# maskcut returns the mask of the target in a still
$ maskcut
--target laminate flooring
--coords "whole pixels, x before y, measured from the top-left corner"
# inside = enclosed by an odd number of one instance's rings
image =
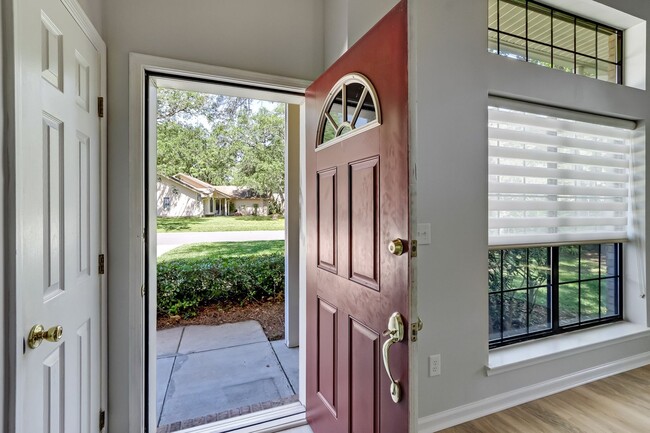
[[[515,407],[444,430],[441,433],[646,433],[650,432],[650,365],[584,385]]]

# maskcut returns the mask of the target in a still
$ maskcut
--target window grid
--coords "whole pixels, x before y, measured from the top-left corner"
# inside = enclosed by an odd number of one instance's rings
[[[496,5],[497,24],[496,28],[488,26],[488,41],[493,32],[496,36],[496,53],[511,58],[520,58],[516,54],[501,49],[502,34],[525,43],[525,58],[521,60],[544,66],[541,61],[531,58],[529,48],[531,43],[545,47],[550,49],[550,69],[563,69],[560,65],[555,62],[556,51],[563,52],[573,57],[573,74],[584,75],[579,73],[578,62],[578,56],[593,60],[595,65],[594,78],[622,84],[623,69],[622,54],[623,35],[622,31],[576,15],[530,0],[493,0]],[[519,35],[501,29],[501,3],[517,4],[525,3],[525,37],[523,38]],[[531,4],[550,12],[550,43],[535,39],[529,38],[529,8]],[[571,18],[573,29],[573,49],[571,50],[555,45],[555,37],[554,33],[555,18],[559,15]],[[594,43],[594,55],[578,51],[578,41],[577,32],[578,22],[594,27],[595,34]],[[601,57],[599,53],[598,40],[599,30],[610,32],[616,36],[616,62]],[[598,77],[601,71],[599,66],[604,64],[616,68],[616,80],[612,81],[608,78]]]
[[[607,253],[603,251],[603,244],[543,247],[506,250],[494,250],[489,254],[497,254],[499,258],[499,278],[498,291],[490,287],[489,294],[490,336],[489,341],[490,349],[529,340],[567,332],[621,320],[623,319],[622,304],[623,298],[622,243],[606,244],[612,247]],[[515,298],[516,294],[526,290],[525,324],[508,335],[506,329],[505,296],[511,295],[510,301]],[[506,288],[504,276],[507,274],[505,266],[507,254],[515,254],[525,250],[525,261],[521,267],[525,274],[525,284],[516,287]],[[561,286],[577,285],[577,320],[562,320],[562,307],[560,303]],[[546,260],[544,264],[546,271],[546,284],[531,284],[531,250],[542,250],[546,250]],[[577,278],[566,278],[561,275],[560,252],[561,248],[577,248]],[[583,309],[583,286],[598,281],[598,317],[591,317]],[[546,288],[546,320],[544,324],[535,324],[531,322],[531,313],[536,307],[536,300],[531,304],[531,292]],[[598,276],[583,278],[583,248],[597,247]],[[603,314],[603,289],[610,280],[615,286],[615,292],[611,298],[614,312]],[[613,264],[609,261],[605,263],[614,268],[613,274],[602,275],[603,254],[613,254]],[[494,317],[495,313],[499,318],[499,330],[493,333]],[[494,297],[498,298],[498,304],[493,301]],[[495,270],[491,268],[490,273]]]

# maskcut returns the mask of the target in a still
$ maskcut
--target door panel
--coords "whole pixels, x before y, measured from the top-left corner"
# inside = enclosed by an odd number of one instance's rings
[[[337,185],[336,168],[327,170],[317,173],[318,178],[317,185],[318,207],[318,265],[322,268],[334,273],[337,273],[337,262],[336,257],[338,253],[337,248],[336,217],[337,219],[336,193]]]
[[[409,286],[409,170],[408,152],[407,1],[402,1],[366,35],[309,87],[306,94],[307,114],[307,349],[307,416],[314,433],[405,433],[409,431],[408,336],[390,348],[390,367],[402,390],[402,399],[396,403],[391,399],[390,382],[383,366],[382,347],[386,338],[382,335],[393,312],[400,312],[408,329],[410,297]],[[366,129],[352,130],[352,135],[331,139],[346,128],[344,122],[362,119],[358,125],[369,123]],[[393,239],[403,239],[407,252],[400,256],[389,253],[387,246]],[[372,108],[371,87],[376,91],[378,110]],[[319,135],[332,140],[319,147]]]
[[[350,261],[350,279],[378,291],[379,285],[378,276],[378,239],[379,169],[379,157],[374,157],[369,160],[351,163],[349,173],[349,199],[350,219],[349,223],[350,231],[350,249],[349,253]]]
[[[337,395],[337,378],[336,369],[337,352],[336,343],[338,338],[337,331],[337,312],[336,308],[319,299],[318,336],[318,371],[317,375],[318,383],[317,388],[319,396],[336,417],[337,409],[336,399]]]
[[[380,343],[380,335],[350,317],[350,388],[351,402],[350,419],[351,431],[355,433],[375,433],[379,431],[378,426],[379,394],[381,390],[377,389],[379,368],[379,360],[378,356]],[[375,416],[367,416],[371,413]]]
[[[42,324],[47,329],[58,324],[64,330],[60,340],[46,341],[32,349],[27,343],[23,352],[17,354],[16,428],[18,432],[78,433],[97,432],[100,400],[100,278],[97,267],[100,244],[100,121],[95,103],[100,91],[100,55],[61,0],[22,0],[16,3],[16,84],[17,88],[16,151],[16,279],[19,341],[27,339],[33,325]]]

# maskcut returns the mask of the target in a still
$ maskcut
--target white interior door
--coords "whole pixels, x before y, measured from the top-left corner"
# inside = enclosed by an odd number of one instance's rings
[[[16,216],[16,312],[18,341],[24,338],[23,352],[16,355],[16,432],[82,433],[99,431],[101,359],[100,355],[101,319],[101,278],[98,271],[98,258],[101,238],[100,211],[100,123],[97,104],[100,88],[100,54],[61,0],[21,0],[15,2],[16,92],[16,154],[15,158]],[[46,328],[61,326],[61,338],[44,339],[38,347],[30,347],[30,329],[39,323]]]

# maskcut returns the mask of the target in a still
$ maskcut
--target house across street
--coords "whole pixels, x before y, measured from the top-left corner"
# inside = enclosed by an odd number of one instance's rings
[[[186,174],[180,173],[171,177],[159,174],[157,178],[157,217],[209,216],[227,216],[237,213],[243,215],[268,215],[270,199],[258,196],[256,192],[250,188],[229,185],[215,186]]]

